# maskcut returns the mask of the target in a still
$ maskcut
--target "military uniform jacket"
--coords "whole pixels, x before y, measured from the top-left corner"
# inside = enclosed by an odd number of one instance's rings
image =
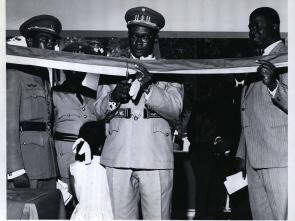
[[[101,157],[101,163],[106,166],[113,167],[147,169],[172,169],[174,164],[173,151],[173,147],[171,131],[168,121],[172,121],[177,120],[182,110],[183,100],[183,86],[178,83],[173,83],[160,81],[153,85],[154,86],[147,101],[144,93],[136,106],[131,100],[126,104],[122,104],[120,108],[131,108],[131,118],[111,118],[108,131],[109,135],[107,136]],[[97,100],[95,104],[96,112],[99,118],[103,119],[106,115],[108,111],[109,93],[111,93],[116,85],[98,85]],[[143,119],[143,113],[145,107],[152,110],[163,117],[155,118]]]
[[[97,118],[94,112],[94,105],[95,99],[82,95],[83,99],[83,104],[80,102],[75,93],[63,91],[62,86],[58,86],[55,88],[53,88],[53,98],[55,118],[54,131],[57,132],[71,134],[78,136],[80,127],[85,123],[91,121],[96,121]],[[75,156],[72,150],[73,141],[55,140],[55,146],[57,154],[57,158],[61,177],[69,178],[69,165],[75,161]]]
[[[237,154],[238,157],[243,158],[248,157],[250,163],[253,168],[261,168],[284,167],[288,166],[288,83],[288,73],[279,74],[277,90],[274,97],[271,96],[266,85],[261,81],[250,84],[247,93],[244,86],[241,101],[241,109],[242,131]],[[287,48],[281,41],[269,54],[282,53],[287,53]]]
[[[54,130],[60,132],[65,133],[69,133],[73,134],[78,135],[80,127],[86,122],[91,121],[96,121],[97,118],[94,111],[95,94],[93,98],[87,96],[81,95],[83,99],[83,104],[80,102],[75,93],[63,91],[63,89],[53,88],[53,95],[54,111],[55,117]]]
[[[49,83],[41,78],[33,67],[24,66],[19,69],[7,69],[7,142],[7,171],[8,173],[16,171],[16,170],[25,169],[30,179],[44,179],[56,177],[57,168],[56,159],[50,127],[51,114],[52,110],[52,102],[49,89]],[[43,122],[48,124],[47,130],[43,131],[20,131],[20,121],[39,122]],[[43,71],[47,71],[47,69],[42,69]]]

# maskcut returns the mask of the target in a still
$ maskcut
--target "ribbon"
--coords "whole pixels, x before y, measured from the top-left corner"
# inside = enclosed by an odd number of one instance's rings
[[[158,60],[138,60],[123,58],[117,58],[67,52],[48,50],[44,49],[30,48],[11,45],[7,45],[6,50],[6,62],[14,64],[29,65],[58,69],[84,72],[109,75],[122,76],[126,76],[126,64],[128,64],[128,68],[129,74],[136,74],[136,65],[143,64],[150,73],[167,74],[227,74],[250,73],[255,73],[259,64],[256,63],[257,60],[266,60],[270,61],[278,68],[288,66],[288,54],[286,53],[263,56],[240,58],[208,59],[176,59],[166,60],[162,59]]]
[[[72,151],[76,154],[77,154],[77,148],[78,144],[81,144],[79,143],[84,142],[79,152],[78,151],[78,155],[82,155],[85,154],[85,161],[84,159],[85,165],[87,165],[91,164],[91,150],[89,144],[82,138],[78,138],[74,143],[72,147]]]

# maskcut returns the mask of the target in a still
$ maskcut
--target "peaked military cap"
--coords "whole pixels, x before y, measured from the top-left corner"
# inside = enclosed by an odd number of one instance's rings
[[[62,51],[71,52],[81,53],[88,54],[94,54],[94,52],[92,48],[89,44],[80,42],[73,42],[75,43],[71,43],[66,46]]]
[[[133,25],[140,25],[159,30],[163,28],[165,24],[165,20],[163,16],[160,13],[153,10],[147,7],[136,7],[128,10],[125,15],[125,19],[127,23],[127,27],[129,27]]]
[[[25,37],[29,37],[33,35],[38,32],[42,32],[51,34],[57,38],[61,38],[59,34],[61,33],[62,27],[61,23],[56,17],[49,15],[39,15],[31,18],[22,24],[19,29],[21,35]]]

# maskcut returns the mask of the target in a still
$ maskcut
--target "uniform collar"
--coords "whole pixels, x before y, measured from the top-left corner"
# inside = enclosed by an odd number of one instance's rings
[[[282,42],[282,40],[278,40],[280,41],[277,41],[273,43],[264,49],[264,51],[263,55],[269,55],[272,50],[281,42]]]

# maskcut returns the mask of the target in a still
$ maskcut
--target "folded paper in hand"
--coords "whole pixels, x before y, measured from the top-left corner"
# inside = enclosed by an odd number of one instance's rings
[[[226,177],[226,181],[224,183],[228,193],[228,194],[232,195],[231,194],[243,188],[248,185],[247,181],[247,177],[244,179],[242,175],[242,173],[241,171],[237,173],[230,176]]]
[[[72,199],[72,195],[68,192],[68,184],[65,183],[58,179],[58,181],[56,183],[56,188],[60,190],[62,194],[64,200],[64,204],[67,205],[70,200]]]
[[[129,95],[133,98],[131,99],[135,100],[139,91],[141,83],[140,85],[140,81],[139,83],[138,79],[135,79],[132,83],[131,87],[130,88]]]
[[[183,150],[184,152],[188,152],[189,151],[190,143],[187,137],[183,137],[185,138],[182,138],[183,142]]]

